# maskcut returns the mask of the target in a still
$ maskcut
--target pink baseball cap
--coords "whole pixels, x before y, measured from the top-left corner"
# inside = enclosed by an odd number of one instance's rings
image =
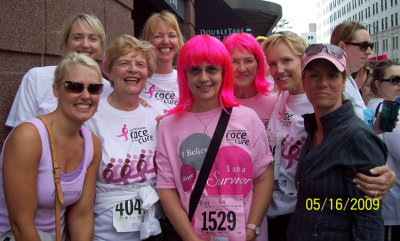
[[[341,48],[336,45],[328,44],[313,44],[307,48],[303,56],[302,67],[302,71],[304,71],[305,67],[312,61],[316,59],[324,59],[329,61],[341,72],[345,71],[347,63],[346,58],[347,58],[346,54]]]

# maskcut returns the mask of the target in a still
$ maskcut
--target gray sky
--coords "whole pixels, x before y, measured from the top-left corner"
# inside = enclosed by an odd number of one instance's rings
[[[302,32],[308,32],[308,23],[316,23],[316,18],[317,14],[316,9],[317,0],[267,0],[270,2],[274,2],[280,4],[282,7],[282,18],[287,19],[292,27],[290,30],[300,35]]]

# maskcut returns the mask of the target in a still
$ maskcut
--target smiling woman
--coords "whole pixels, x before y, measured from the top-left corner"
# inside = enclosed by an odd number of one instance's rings
[[[254,240],[267,240],[265,214],[269,202],[273,184],[271,163],[272,157],[268,148],[267,137],[262,123],[255,112],[247,107],[239,106],[234,101],[233,91],[234,85],[232,63],[230,56],[223,44],[216,38],[206,35],[198,35],[189,40],[182,48],[178,56],[179,103],[160,123],[157,139],[157,188],[164,211],[182,240],[201,240],[228,239],[233,241]],[[216,156],[213,160],[211,171],[204,173],[203,167],[209,158],[209,150],[216,148]],[[231,115],[225,131],[221,128],[218,116]],[[189,203],[193,204],[191,196],[202,194],[200,203],[194,208],[189,208]],[[202,178],[207,178],[207,183],[204,188],[197,191],[195,187]],[[215,139],[216,132],[222,136],[222,141],[216,145]],[[194,214],[189,219],[188,214]]]
[[[141,38],[144,40],[149,41],[155,48],[157,58],[156,63],[157,67],[153,76],[149,78],[145,88],[140,97],[154,107],[157,108],[160,114],[165,114],[167,110],[174,108],[177,105],[179,96],[177,81],[177,73],[172,66],[173,60],[176,54],[183,44],[183,38],[175,15],[167,11],[160,11],[162,12],[152,14],[147,20],[144,26]]]
[[[102,143],[102,161],[98,173],[96,188],[96,197],[94,210],[95,214],[95,231],[93,240],[128,240],[132,241],[147,239],[161,232],[155,212],[159,204],[157,194],[154,187],[156,172],[154,163],[156,134],[156,114],[153,109],[139,104],[139,95],[146,83],[148,77],[152,75],[155,69],[156,54],[153,46],[149,43],[125,34],[112,41],[107,50],[107,56],[104,66],[114,90],[107,98],[101,99],[98,112],[86,124],[99,138]]]
[[[55,110],[57,106],[57,98],[53,95],[52,86],[54,79],[54,72],[57,66],[45,66],[33,68],[26,73],[22,80],[7,119],[6,125],[13,127],[30,118],[40,115],[46,114]],[[103,53],[105,46],[105,40],[106,38],[103,26],[98,18],[92,15],[82,13],[73,16],[66,20],[60,32],[60,48],[68,53],[77,52],[85,55],[95,60]],[[107,96],[111,91],[108,81],[104,81],[104,91],[102,96]]]
[[[53,88],[54,94],[59,100],[55,111],[43,116],[48,123],[54,135],[55,150],[50,146],[49,135],[43,122],[36,118],[30,119],[13,129],[6,141],[0,157],[0,234],[11,228],[17,240],[39,240],[39,231],[48,232],[54,237],[56,233],[54,184],[52,158],[51,150],[56,152],[60,170],[60,180],[64,203],[61,205],[60,216],[61,230],[63,241],[65,236],[64,227],[67,226],[72,240],[92,240],[93,230],[93,209],[96,174],[99,166],[101,151],[100,142],[83,124],[96,113],[102,86],[101,73],[98,65],[94,60],[86,56],[75,53],[71,53],[65,57],[57,67],[55,72]],[[68,213],[64,212],[68,206]],[[68,217],[68,222],[64,221]]]

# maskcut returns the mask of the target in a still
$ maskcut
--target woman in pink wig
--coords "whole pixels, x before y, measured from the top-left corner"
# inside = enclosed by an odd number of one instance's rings
[[[266,77],[266,73],[268,68],[264,54],[260,45],[252,35],[245,33],[236,33],[228,36],[223,42],[225,46],[230,54],[232,61],[235,87],[234,88],[234,93],[236,97],[236,101],[255,110],[258,115],[264,124],[265,128],[267,128],[271,114],[273,110],[276,99],[276,95],[274,95],[269,91],[270,87]]]
[[[250,108],[239,106],[234,101],[233,90],[234,86],[232,65],[230,56],[223,44],[215,38],[207,35],[199,35],[188,41],[183,47],[178,56],[178,68],[179,102],[160,123],[157,139],[157,151],[156,162],[158,167],[157,182],[157,187],[163,209],[179,235],[184,240],[214,240],[223,238],[235,241],[252,240],[266,240],[267,236],[262,233],[266,229],[261,226],[261,236],[259,231],[267,209],[273,182],[273,171],[270,165],[272,157],[269,151],[267,137],[262,123],[255,112]],[[189,207],[192,193],[212,138],[216,129],[219,115],[232,108],[232,112],[206,183],[192,219],[188,219]]]

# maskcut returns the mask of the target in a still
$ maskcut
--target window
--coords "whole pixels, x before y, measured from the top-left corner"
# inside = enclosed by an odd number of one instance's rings
[[[386,51],[385,46],[385,40],[382,41],[382,47],[384,53]]]
[[[388,17],[385,17],[385,29],[388,29]]]
[[[395,37],[392,37],[392,48],[394,51],[395,47]]]
[[[378,2],[375,3],[376,14],[378,14],[379,10],[378,9]]]
[[[384,30],[384,19],[382,19],[381,22],[382,26],[382,30]]]
[[[383,11],[384,5],[383,4],[383,0],[381,0],[381,11]]]
[[[385,11],[387,8],[387,0],[385,0]]]
[[[375,5],[373,3],[372,7],[373,5],[373,15],[375,15]]]
[[[398,24],[398,13],[395,13],[395,26],[399,25]]]
[[[379,41],[377,41],[375,45],[376,47],[376,53],[379,53]]]
[[[389,26],[393,28],[394,26],[393,15],[394,14],[390,15],[390,23],[392,24]]]

